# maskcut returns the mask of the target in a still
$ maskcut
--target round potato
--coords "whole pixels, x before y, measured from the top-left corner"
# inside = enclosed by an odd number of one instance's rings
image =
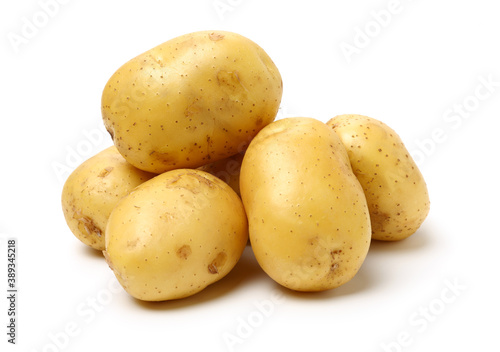
[[[166,172],[142,184],[121,201],[113,211],[109,219],[107,229],[105,257],[120,283],[129,294],[138,299],[148,301],[159,301],[177,299],[193,295],[228,274],[238,261],[246,245],[248,237],[248,228],[246,216],[240,199],[228,185],[213,175],[199,170],[179,169]]]
[[[120,153],[133,165],[144,170],[157,173],[180,168],[196,168],[208,163],[228,157],[244,150],[252,138],[265,126],[275,119],[282,96],[282,81],[278,69],[264,50],[252,41],[238,34],[222,31],[202,31],[188,34],[172,39],[128,61],[113,74],[105,86],[102,96],[102,114],[104,123]]]
[[[363,187],[369,207],[372,227],[372,238],[377,240],[392,241],[404,239],[415,233],[429,213],[430,203],[427,187],[423,176],[398,135],[395,131],[381,121],[363,115],[339,115],[326,122],[339,136],[346,148],[354,172]]]
[[[70,175],[64,184],[61,199],[64,216],[71,231],[81,242],[97,250],[103,250],[105,246],[105,230],[110,213],[119,200],[139,185],[155,176],[154,174],[137,169],[128,163],[120,154],[115,147],[111,146],[79,165]]]
[[[250,144],[243,159],[240,177],[241,195],[248,218],[250,242],[257,260],[264,271],[279,284],[297,291],[320,291],[334,288],[344,284],[353,278],[360,268],[369,250],[371,232],[367,204],[362,188],[352,172],[345,149],[337,135],[323,122],[310,118],[286,118],[272,123],[263,129]]]

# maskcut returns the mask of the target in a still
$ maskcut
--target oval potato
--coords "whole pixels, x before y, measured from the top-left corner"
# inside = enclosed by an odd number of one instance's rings
[[[105,258],[123,288],[132,296],[138,299],[148,301],[159,301],[176,299],[191,296],[227,275],[239,260],[248,239],[248,228],[246,216],[240,199],[230,187],[215,176],[199,170],[179,169],[163,173],[139,186],[117,205],[109,218],[107,229]]]
[[[129,164],[120,154],[115,146],[111,146],[85,161],[74,170],[67,179],[63,187],[61,199],[65,219],[72,233],[83,243],[97,250],[103,250],[105,246],[105,230],[110,213],[119,200],[130,192],[137,186],[157,175],[137,169]]]
[[[144,170],[157,173],[180,168],[196,168],[208,163],[225,158],[243,151],[258,131],[275,119],[282,96],[282,81],[279,71],[271,59],[262,48],[252,41],[238,34],[224,31],[201,31],[183,35],[159,45],[127,62],[114,73],[105,86],[102,96],[102,114],[104,123],[120,153],[133,165]]]
[[[350,114],[337,116],[326,122],[339,136],[346,148],[354,172],[363,187],[367,199],[372,225],[372,238],[377,240],[392,241],[404,239],[415,233],[429,213],[430,203],[427,187],[423,176],[398,135],[394,130],[384,123],[376,119],[361,115]]]
[[[361,266],[369,249],[371,232],[367,204],[362,188],[352,172],[345,149],[337,135],[323,122],[310,118],[286,118],[272,123],[264,128],[250,144],[243,159],[240,177],[240,187],[242,199],[247,212],[251,245],[257,260],[264,271],[279,284],[297,291],[320,291],[334,288],[344,284],[353,278]]]

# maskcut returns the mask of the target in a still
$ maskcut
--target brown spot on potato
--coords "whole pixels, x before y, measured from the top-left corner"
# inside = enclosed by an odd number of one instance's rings
[[[209,39],[213,41],[219,41],[223,39],[224,39],[224,35],[222,34],[217,33],[213,32],[209,34]]]
[[[221,70],[217,72],[217,81],[219,85],[231,88],[234,90],[239,86],[241,85],[239,77],[237,71],[232,72]]]
[[[97,176],[102,178],[107,176],[113,169],[113,167],[107,167],[103,169]]]
[[[178,175],[178,176],[171,178],[166,181],[166,187],[168,188],[179,181],[181,179],[181,175]]]
[[[192,251],[190,246],[188,245],[183,245],[183,246],[177,249],[176,254],[179,258],[184,259],[186,259],[191,255]]]
[[[90,217],[82,215],[77,213],[74,217],[78,222],[78,226],[81,232],[86,232],[88,235],[100,237],[102,236],[102,232],[101,230],[94,222]]]
[[[332,262],[330,266],[330,274],[334,271],[339,268],[338,257],[342,252],[342,250],[333,250],[329,252],[331,253],[330,254]]]
[[[227,260],[227,254],[223,252],[219,252],[217,256],[215,258],[208,266],[208,271],[212,274],[216,274],[219,272],[219,268],[220,268],[224,265]]]
[[[150,152],[149,155],[158,161],[165,165],[171,165],[175,166],[175,164],[176,158],[170,155],[170,153],[166,152],[164,153],[154,150]]]
[[[386,224],[390,221],[391,216],[389,214],[376,210],[372,210],[370,213],[371,222],[372,228],[372,233],[374,233],[385,232],[384,228]]]
[[[127,247],[130,249],[132,249],[136,247],[138,242],[138,239],[136,238],[133,240],[131,240],[127,241]]]

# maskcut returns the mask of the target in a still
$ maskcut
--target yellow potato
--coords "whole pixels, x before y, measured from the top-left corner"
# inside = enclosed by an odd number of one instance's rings
[[[241,196],[248,216],[250,241],[257,260],[264,271],[279,284],[297,291],[318,291],[335,288],[351,280],[359,270],[369,250],[371,232],[367,204],[362,188],[352,172],[344,147],[336,134],[324,123],[311,118],[286,118],[272,123],[263,129],[250,144],[244,156],[240,177]]]
[[[372,227],[372,239],[391,241],[404,239],[415,233],[427,216],[430,208],[430,202],[427,187],[423,176],[398,135],[395,131],[380,121],[363,115],[339,115],[326,122],[339,136],[346,148],[354,172],[363,187],[369,207]]]
[[[193,295],[227,275],[239,259],[246,245],[248,237],[248,228],[246,216],[240,199],[227,184],[210,174],[199,170],[179,169],[163,173],[138,187],[118,204],[110,216],[107,228],[105,258],[120,283],[129,294],[138,299],[148,301],[159,301],[177,299]]]
[[[222,31],[202,31],[183,35],[170,40],[128,61],[114,73],[105,86],[102,96],[102,114],[105,125],[120,153],[134,166],[147,171],[159,173],[178,168],[196,168],[208,163],[228,157],[244,150],[252,138],[265,126],[275,119],[282,96],[282,81],[278,69],[263,49],[249,39],[234,33]]]
[[[197,169],[205,171],[219,178],[229,185],[240,197],[240,192],[239,181],[241,165],[243,159],[244,153],[242,152],[227,158],[219,160],[215,162],[207,164]]]
[[[105,230],[108,218],[112,210],[119,200],[139,185],[156,175],[138,169],[129,164],[120,154],[113,145],[80,164],[70,175],[65,182],[62,193],[62,208],[67,223],[70,229],[77,238],[85,244],[97,250],[103,250],[105,246]]]

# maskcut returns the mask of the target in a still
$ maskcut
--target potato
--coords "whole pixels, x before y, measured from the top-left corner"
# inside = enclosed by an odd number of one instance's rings
[[[429,196],[425,180],[401,139],[395,131],[381,121],[363,115],[339,115],[326,122],[339,136],[346,148],[354,172],[363,187],[369,207],[372,227],[372,238],[377,240],[394,241],[404,239],[415,233],[428,215],[430,207]]]
[[[103,250],[105,246],[105,231],[108,218],[112,210],[119,200],[139,185],[155,176],[154,174],[140,170],[132,166],[123,158],[115,147],[111,146],[82,163],[72,172],[65,182],[62,192],[62,207],[65,219],[72,233],[83,243],[97,250]]]
[[[243,159],[244,153],[242,152],[227,158],[219,160],[215,162],[207,164],[197,169],[205,171],[219,178],[229,185],[240,197],[239,177],[240,175],[241,164]]]
[[[246,245],[248,237],[248,228],[246,216],[240,199],[230,187],[215,176],[199,170],[187,169],[178,169],[163,173],[139,186],[119,203],[113,211],[109,219],[107,229],[105,258],[122,286],[132,296],[143,301],[159,301],[177,299],[190,296],[219,280],[229,273],[238,261]]]
[[[360,268],[367,254],[370,244],[371,229],[366,200],[359,182],[352,172],[345,149],[338,137],[326,124],[313,118],[298,118],[279,119],[261,130],[250,144],[243,159],[240,177],[241,196],[248,216],[250,242],[256,258],[262,268],[270,277],[283,286],[298,291],[321,291],[341,286],[353,278]]]
[[[170,40],[128,61],[113,74],[105,86],[102,96],[102,114],[104,123],[118,149],[125,159],[138,168],[157,173],[180,168],[196,168],[208,163],[228,157],[244,150],[252,138],[265,126],[275,119],[282,96],[282,81],[278,69],[263,49],[249,39],[235,33],[220,31],[202,31],[183,35]]]

